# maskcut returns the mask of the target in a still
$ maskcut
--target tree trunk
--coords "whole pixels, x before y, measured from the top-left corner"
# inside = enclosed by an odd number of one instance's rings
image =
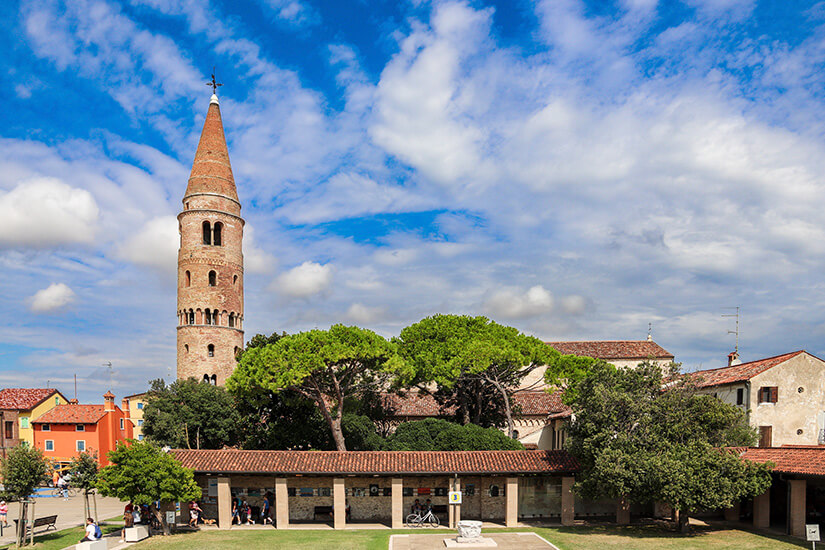
[[[95,522],[99,524],[98,513],[96,498],[96,493],[93,493],[94,513]]]
[[[31,508],[30,512],[31,524],[31,528],[29,532],[30,540],[29,542],[32,547],[34,544],[34,522],[36,518],[35,511],[35,501],[31,499]]]
[[[17,527],[16,540],[16,547],[20,547],[24,538],[25,530],[25,507],[26,505],[24,500],[20,498],[19,503],[19,514]]]
[[[689,519],[689,515],[686,510],[682,509],[683,510],[679,510],[678,519],[678,524],[680,533],[684,534],[688,534],[690,531]]]
[[[84,490],[84,520],[89,517],[89,507],[88,490]]]
[[[331,418],[331,428],[334,441],[336,445],[336,449],[339,451],[346,451],[347,449],[342,430],[341,419],[341,415],[340,410],[337,415],[333,418]]]
[[[470,422],[470,418],[469,401],[467,397],[467,393],[465,390],[465,384],[459,383],[457,386],[458,396],[461,410],[462,418],[462,424],[467,426]]]
[[[505,412],[507,424],[508,432],[508,437],[513,438],[514,434],[514,424],[512,416],[512,412],[511,407],[509,401],[509,396],[504,386],[497,382],[490,380],[496,388],[501,394],[504,402],[505,408]]]
[[[166,521],[165,513],[156,507],[154,503],[151,506],[151,507],[162,528],[163,533],[165,536],[170,534],[170,529],[168,524]]]

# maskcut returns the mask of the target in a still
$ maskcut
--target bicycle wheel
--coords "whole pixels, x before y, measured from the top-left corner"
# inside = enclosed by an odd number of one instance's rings
[[[419,525],[420,525],[420,516],[416,514],[409,514],[406,518],[406,519],[405,523],[407,527],[415,527]]]
[[[73,487],[70,487],[68,490],[68,495],[71,497],[73,497],[77,495],[77,489]]]
[[[59,488],[55,487],[51,492],[51,496],[55,497],[59,497],[62,496],[62,492]]]
[[[440,522],[439,521],[438,517],[431,513],[430,513],[426,519],[428,526],[434,528],[438,527]]]

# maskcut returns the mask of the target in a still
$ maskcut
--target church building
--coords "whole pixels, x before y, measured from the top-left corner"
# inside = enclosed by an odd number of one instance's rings
[[[230,163],[217,95],[212,94],[210,103],[183,200],[183,209],[178,216],[180,239],[178,260],[177,339],[177,377],[182,380],[191,377],[221,386],[235,369],[236,353],[243,347],[243,260],[242,247],[244,220],[240,216],[241,207]]]

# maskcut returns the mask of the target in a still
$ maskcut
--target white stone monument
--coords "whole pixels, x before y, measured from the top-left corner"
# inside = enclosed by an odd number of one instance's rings
[[[454,538],[443,539],[447,548],[483,548],[496,547],[497,543],[493,539],[482,537],[481,533],[482,525],[482,521],[462,520],[457,523],[458,536]]]

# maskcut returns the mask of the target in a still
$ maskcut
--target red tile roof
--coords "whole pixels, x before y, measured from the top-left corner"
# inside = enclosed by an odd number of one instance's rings
[[[33,421],[33,423],[68,424],[95,424],[105,416],[104,405],[89,405],[72,404],[68,405],[59,405],[48,411]]]
[[[0,390],[0,409],[11,410],[28,410],[32,409],[54,394],[60,394],[56,389],[22,388],[8,388]]]
[[[438,403],[432,395],[415,392],[410,392],[403,394],[396,394],[384,393],[382,398],[386,407],[395,411],[393,416],[404,418],[423,418],[448,416],[454,413],[456,407],[441,408]],[[567,409],[561,402],[559,391],[551,394],[543,391],[523,391],[516,393],[513,397],[514,404],[520,407],[522,416],[542,416],[563,411]]]
[[[564,355],[588,356],[605,360],[634,359],[641,361],[650,358],[672,360],[674,356],[653,341],[642,340],[644,341],[591,341],[545,342]]]
[[[698,387],[709,387],[745,381],[800,354],[808,352],[802,350],[794,352],[731,366],[694,372],[689,374],[697,383]]]
[[[773,471],[778,473],[825,476],[825,446],[815,447],[809,447],[746,448],[740,455],[745,459],[759,463],[771,462],[775,464]]]
[[[565,451],[526,450],[516,451],[430,451],[426,452],[400,451],[282,451],[225,449],[219,450],[179,450],[171,451],[184,466],[199,472],[224,473],[305,474],[470,474],[571,473],[579,470],[576,461]]]

